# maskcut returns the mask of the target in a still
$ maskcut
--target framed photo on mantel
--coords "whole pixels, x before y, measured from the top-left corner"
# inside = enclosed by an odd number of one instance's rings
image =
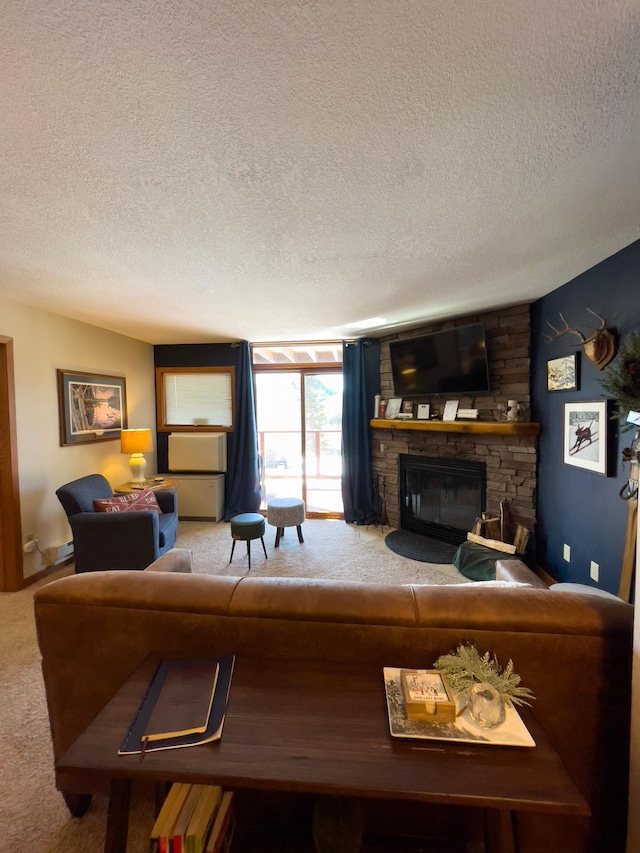
[[[391,398],[388,402],[385,415],[386,419],[396,419],[401,410],[402,402],[402,398]]]
[[[445,404],[442,420],[445,422],[451,422],[456,420],[457,413],[459,405],[459,401],[447,401]]]

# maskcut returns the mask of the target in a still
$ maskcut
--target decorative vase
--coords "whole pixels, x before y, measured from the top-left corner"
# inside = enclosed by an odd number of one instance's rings
[[[484,728],[493,728],[505,721],[505,705],[499,692],[494,686],[487,682],[480,682],[471,687],[469,693],[469,703],[470,715],[477,724]]]
[[[520,406],[516,400],[509,400],[507,404],[506,415],[507,421],[514,422],[519,420]]]

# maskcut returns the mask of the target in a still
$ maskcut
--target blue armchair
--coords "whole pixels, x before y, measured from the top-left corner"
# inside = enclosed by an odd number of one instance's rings
[[[136,510],[118,513],[94,512],[93,499],[113,498],[113,492],[106,478],[98,474],[93,474],[75,480],[60,487],[56,493],[67,515],[73,536],[76,573],[114,569],[144,569],[175,545],[178,521],[176,492],[172,490],[162,490],[154,493],[163,514],[147,510]]]

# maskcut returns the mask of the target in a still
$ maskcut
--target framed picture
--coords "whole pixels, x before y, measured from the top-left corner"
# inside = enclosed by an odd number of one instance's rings
[[[385,415],[386,419],[396,419],[401,410],[402,402],[402,398],[390,398],[388,402]]]
[[[430,418],[430,404],[418,404],[417,411],[417,418],[427,420]]]
[[[583,469],[607,477],[608,465],[609,400],[592,402],[564,403],[563,460],[565,464]]]
[[[457,412],[459,405],[459,401],[447,401],[445,404],[443,416],[442,421],[456,421]]]
[[[578,390],[578,356],[575,352],[574,354],[549,360],[547,362],[547,389],[551,391],[574,390]]]
[[[127,426],[125,377],[85,373],[81,374],[63,370],[57,370],[60,440],[60,446],[69,446],[78,444],[119,439],[121,430]]]

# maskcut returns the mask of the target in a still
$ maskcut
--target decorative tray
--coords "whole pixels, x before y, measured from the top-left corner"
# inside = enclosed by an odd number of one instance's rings
[[[505,722],[492,729],[481,728],[470,716],[468,710],[460,711],[454,723],[434,723],[407,719],[400,679],[401,668],[384,667],[383,672],[391,737],[474,743],[492,745],[534,747],[535,743],[518,712],[511,704],[506,706]]]

